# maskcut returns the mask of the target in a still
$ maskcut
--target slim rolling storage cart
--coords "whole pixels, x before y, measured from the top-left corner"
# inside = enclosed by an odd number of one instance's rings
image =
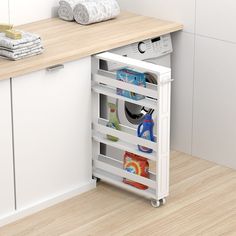
[[[169,139],[170,129],[170,107],[171,81],[171,69],[169,68],[138,60],[125,57],[108,52],[104,52],[93,57],[92,62],[92,125],[93,151],[93,176],[114,185],[133,192],[150,199],[153,207],[158,207],[162,204],[165,204],[165,199],[169,193],[169,167],[170,145]],[[122,125],[120,131],[110,128],[106,126],[108,120],[100,117],[100,94],[150,108],[155,109],[157,114],[154,121],[156,129],[155,142],[147,140],[137,137],[137,133],[136,129]],[[112,146],[118,149],[136,154],[149,160],[155,162],[156,172],[149,172],[149,178],[142,177],[128,172],[123,169],[123,162],[113,157],[101,154],[100,147],[101,143]],[[133,69],[142,72],[149,73],[157,77],[157,85],[147,83],[146,88],[116,80],[116,74],[100,69],[100,60],[124,65],[124,67]],[[145,96],[145,99],[136,101],[116,94],[116,88],[128,90]],[[145,185],[149,188],[145,190],[141,190],[132,186],[123,183],[123,177]],[[149,154],[138,151],[137,144],[153,149],[153,153]],[[111,141],[106,138],[106,134],[118,137],[119,141],[115,142]]]

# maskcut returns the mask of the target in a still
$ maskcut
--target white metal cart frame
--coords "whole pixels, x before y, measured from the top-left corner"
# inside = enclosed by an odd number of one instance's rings
[[[169,68],[138,60],[125,57],[110,52],[106,52],[97,55],[92,58],[92,110],[93,148],[93,175],[102,180],[145,197],[151,199],[152,206],[157,207],[165,203],[165,198],[169,193],[169,180],[170,132],[170,107],[171,85],[171,69]],[[157,110],[156,126],[157,130],[157,134],[154,142],[137,137],[136,130],[130,127],[121,125],[121,131],[106,127],[107,120],[100,118],[99,105],[100,107],[100,94],[127,101],[134,104],[141,105]],[[123,163],[113,157],[104,156],[100,152],[100,143],[106,144],[122,150],[131,152],[144,157],[150,160],[155,161],[156,165],[156,174],[150,172],[150,178],[145,178],[128,172],[123,169]],[[110,72],[101,70],[99,64],[100,59],[109,62],[115,62],[124,65],[124,67],[132,68],[138,71],[150,73],[157,77],[157,85],[147,83],[147,87],[145,88],[131,84],[116,80],[115,74]],[[125,89],[145,96],[145,99],[137,101],[116,94],[116,88]],[[145,185],[149,187],[147,190],[141,190],[129,185],[123,183],[123,177]],[[151,154],[140,152],[137,147],[138,144],[153,149]],[[107,134],[120,138],[118,142],[113,142],[105,138]]]

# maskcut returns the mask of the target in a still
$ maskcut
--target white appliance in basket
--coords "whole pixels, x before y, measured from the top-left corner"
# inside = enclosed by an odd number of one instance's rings
[[[136,43],[123,47],[112,50],[111,52],[120,55],[144,61],[147,61],[159,65],[171,68],[171,54],[173,51],[170,33],[162,36]],[[101,96],[100,101],[100,114],[102,118],[109,119],[109,114],[107,103],[113,103],[117,104],[117,112],[118,118],[121,124],[127,126],[132,127],[136,129],[140,123],[143,119],[145,114],[149,113],[153,113],[153,118],[156,118],[156,112],[149,108],[120,100],[105,96]],[[119,159],[122,160],[124,153],[123,151],[114,148],[110,146],[102,146],[101,148],[103,153],[107,155],[112,157],[114,156]],[[109,62],[105,62],[100,65],[102,69],[110,71],[115,71],[118,69],[122,68],[122,66],[116,63]],[[155,76],[149,74],[149,83],[157,84]],[[154,126],[154,132],[156,129]]]

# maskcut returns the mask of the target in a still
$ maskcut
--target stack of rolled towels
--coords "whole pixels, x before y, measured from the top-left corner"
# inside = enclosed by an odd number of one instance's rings
[[[40,54],[43,52],[43,47],[42,45],[40,36],[36,35],[36,34],[20,31],[19,31],[21,34],[21,38],[17,39],[13,39],[6,36],[4,32],[0,33],[0,57],[1,57],[12,60],[18,60],[32,56]]]
[[[74,21],[74,20],[78,23],[84,25],[86,25],[107,20],[117,17],[120,13],[120,8],[118,2],[115,0],[60,0],[59,2],[60,6],[58,12],[60,18],[67,21]]]

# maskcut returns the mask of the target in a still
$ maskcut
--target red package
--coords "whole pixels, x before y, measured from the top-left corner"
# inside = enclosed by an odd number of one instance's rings
[[[149,178],[149,164],[146,158],[139,156],[129,152],[125,152],[124,157],[124,163],[123,167],[127,172],[138,175],[144,177]],[[140,183],[135,182],[131,180],[124,178],[123,181],[125,183],[133,186],[139,189],[145,190],[149,187]]]

